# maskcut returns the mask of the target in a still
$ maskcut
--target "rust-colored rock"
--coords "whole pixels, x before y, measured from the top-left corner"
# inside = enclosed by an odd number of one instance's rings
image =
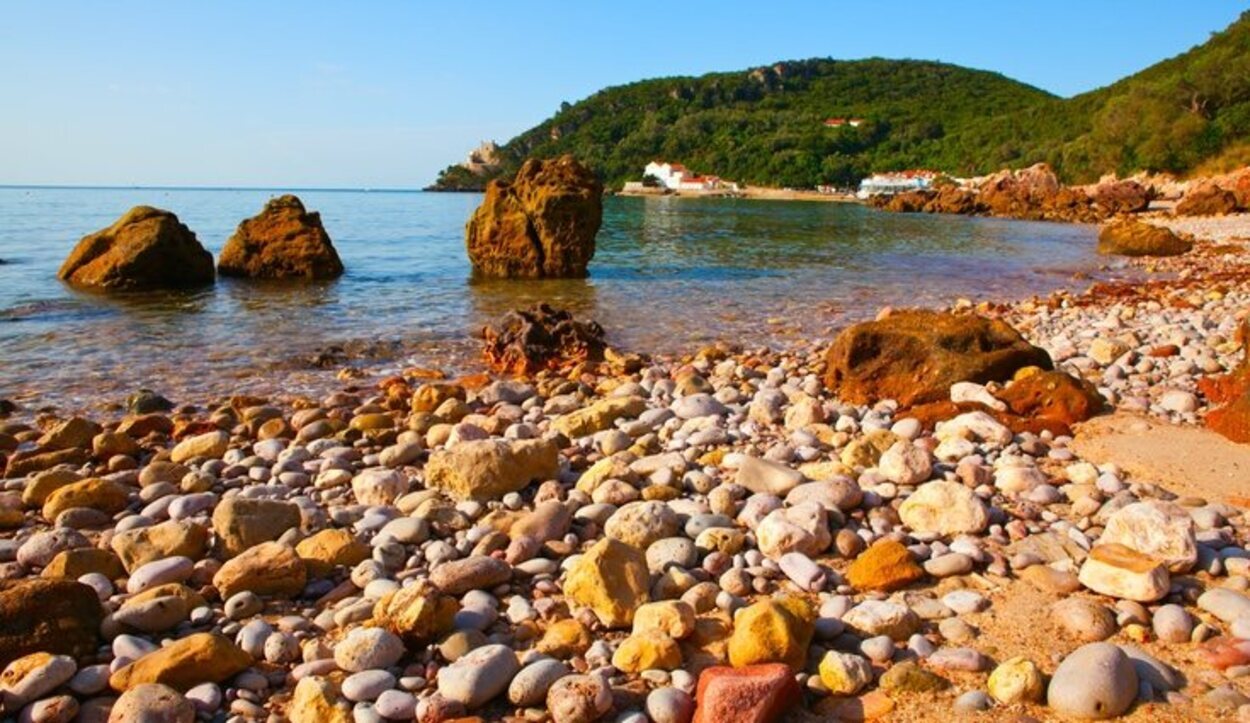
[[[1093,384],[1060,371],[1050,371],[1030,375],[1011,384],[995,395],[1005,403],[1013,414],[1024,417],[1039,417],[1057,420],[1067,425],[1075,424],[1086,420],[1103,410],[1105,401]]]
[[[28,579],[0,582],[0,668],[13,660],[33,652],[43,652],[68,655],[77,659],[95,654],[99,639],[99,628],[105,614],[94,589],[72,580],[54,579]]]
[[[803,697],[791,669],[786,664],[776,663],[735,668],[718,666],[705,669],[700,675],[696,695],[696,708],[692,723],[771,723],[780,719],[782,714]]]
[[[1098,238],[1098,252],[1102,254],[1130,256],[1173,256],[1185,253],[1192,249],[1192,242],[1181,238],[1170,229],[1146,223],[1127,217],[1120,217],[1100,228]]]
[[[602,184],[590,169],[567,155],[553,160],[527,159],[511,182],[495,180],[488,184],[482,205],[473,214],[466,227],[467,250],[475,274],[484,277],[509,278],[584,277],[595,250],[595,238],[602,220]]]
[[[212,255],[199,243],[195,235],[170,212],[146,206],[137,206],[129,211],[110,227],[84,237],[75,247],[59,270],[58,277],[76,286],[110,289],[142,289],[187,287],[212,283],[214,279]]]
[[[916,562],[906,547],[895,540],[885,539],[876,543],[860,554],[846,571],[847,581],[858,590],[869,590],[890,591],[903,587],[924,578],[925,572]]]
[[[1136,181],[1130,180],[1101,182],[1092,191],[1091,195],[1095,204],[1106,214],[1111,215],[1141,212],[1147,210],[1152,199],[1152,191]]]
[[[1225,215],[1235,212],[1238,206],[1236,195],[1231,191],[1210,182],[1202,182],[1191,186],[1174,210],[1177,216],[1210,216]]]
[[[1062,185],[1054,172],[1047,164],[1041,163],[1016,171],[1005,170],[991,175],[979,187],[979,201],[991,215],[1015,218],[1043,220],[1088,221],[1097,220],[1099,213],[1093,206],[1093,200],[1085,193]]]
[[[264,279],[298,279],[319,280],[336,278],[344,273],[344,267],[316,212],[308,212],[296,196],[288,194],[269,200],[260,214],[241,222],[220,253],[217,271],[223,276],[245,277]]]
[[[1202,377],[1198,382],[1199,389],[1212,404],[1226,404],[1211,411],[1206,418],[1206,426],[1231,440],[1240,443],[1250,443],[1250,321],[1243,323],[1238,333],[1243,347],[1244,359],[1237,367],[1227,375]]]
[[[496,372],[521,376],[533,375],[545,369],[563,369],[580,363],[602,361],[606,347],[603,328],[594,321],[579,321],[568,311],[555,309],[545,303],[528,309],[509,312],[495,325],[486,327],[483,332],[485,342],[484,357],[489,366]]]
[[[883,399],[894,399],[904,407],[949,399],[950,385],[962,381],[984,383],[1009,379],[1020,367],[1035,366],[1050,369],[1053,364],[1045,351],[1028,343],[1020,334],[1005,322],[982,317],[921,310],[908,310],[893,313],[883,319],[857,324],[843,331],[826,354],[825,384],[843,400],[857,404],[870,404]]]

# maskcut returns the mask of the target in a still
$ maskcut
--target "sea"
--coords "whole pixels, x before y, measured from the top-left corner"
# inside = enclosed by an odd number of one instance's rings
[[[688,353],[715,341],[780,349],[829,340],[840,326],[875,315],[882,306],[943,305],[960,298],[1006,300],[1082,286],[1115,270],[1096,254],[1094,226],[951,216],[892,214],[851,203],[609,196],[588,279],[489,282],[473,278],[464,245],[464,225],[481,198],[478,194],[343,190],[1,187],[0,200],[0,396],[27,406],[84,409],[120,404],[135,389],[149,388],[183,404],[231,394],[318,394],[340,385],[344,365],[377,374],[418,367],[458,374],[480,371],[480,330],[511,309],[546,302],[600,322],[614,347],[639,353]],[[57,268],[82,236],[109,225],[133,205],[145,204],[171,210],[216,254],[241,220],[258,213],[269,198],[292,191],[320,216],[347,269],[343,278],[321,283],[260,283],[227,278],[195,291],[107,294],[73,289],[56,279]]]

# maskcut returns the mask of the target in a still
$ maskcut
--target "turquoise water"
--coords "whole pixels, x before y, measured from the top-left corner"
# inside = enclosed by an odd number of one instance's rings
[[[181,402],[233,391],[325,390],[334,372],[312,368],[306,360],[334,345],[367,354],[370,369],[419,365],[474,371],[477,329],[506,310],[544,300],[601,321],[613,343],[630,350],[656,353],[690,350],[717,339],[780,347],[828,336],[836,326],[873,314],[881,305],[940,304],[959,298],[1016,298],[1073,284],[1073,274],[1097,270],[1092,227],[960,217],[887,214],[849,204],[715,199],[608,198],[590,278],[579,281],[472,282],[463,245],[463,224],[480,199],[477,195],[409,192],[296,191],[310,209],[318,210],[348,270],[338,281],[309,285],[259,284],[227,279],[199,292],[108,295],[71,290],[55,278],[57,267],[80,237],[109,224],[132,205],[147,204],[172,210],[216,253],[241,219],[254,214],[279,190],[224,190],[0,188],[0,385],[0,395],[34,404],[90,405],[120,399],[139,386],[152,387]]]

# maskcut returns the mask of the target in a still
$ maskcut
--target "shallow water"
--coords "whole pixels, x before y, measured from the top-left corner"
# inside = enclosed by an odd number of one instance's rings
[[[219,280],[216,286],[194,292],[106,295],[71,290],[56,279],[56,269],[80,236],[108,225],[131,206],[143,203],[173,210],[215,254],[240,220],[256,213],[277,190],[0,188],[0,308],[0,395],[33,403],[87,406],[147,386],[180,400],[236,391],[318,391],[334,372],[311,369],[305,360],[335,344],[366,348],[377,364],[474,368],[476,330],[509,309],[544,300],[601,321],[613,343],[631,351],[688,351],[716,339],[781,346],[828,336],[831,329],[887,305],[935,305],[959,298],[1016,298],[1074,284],[1073,275],[1097,270],[1093,227],[964,217],[888,214],[849,204],[609,197],[589,279],[556,281],[472,282],[463,246],[463,224],[480,199],[477,195],[408,192],[298,191],[308,208],[319,211],[348,271],[335,282],[298,285]]]

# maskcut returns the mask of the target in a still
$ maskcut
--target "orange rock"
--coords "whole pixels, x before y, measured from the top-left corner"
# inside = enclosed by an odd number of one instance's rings
[[[801,698],[802,694],[789,667],[784,664],[776,663],[738,668],[714,667],[704,670],[699,677],[696,695],[696,708],[692,723],[770,723],[779,719],[783,713]]]
[[[1106,402],[1094,386],[1085,380],[1076,378],[1063,372],[1051,371],[1031,375],[1009,385],[995,396],[1005,403],[1013,414],[1025,417],[1039,417],[1056,420],[1068,425],[1084,421],[1103,410]]]
[[[495,180],[488,184],[483,202],[468,222],[466,230],[467,250],[475,275],[500,278],[584,277],[595,250],[595,237],[602,221],[602,184],[590,169],[566,155],[552,160],[527,159],[511,182]]]
[[[497,372],[519,376],[529,376],[546,369],[565,370],[584,362],[597,362],[603,359],[606,346],[603,329],[595,321],[578,321],[569,311],[556,309],[544,303],[531,308],[509,312],[497,324],[484,328],[484,356],[488,365]]]
[[[130,289],[180,287],[212,283],[214,279],[212,255],[198,241],[195,235],[170,212],[145,206],[136,206],[129,211],[110,227],[84,237],[75,247],[58,272],[58,277],[73,285],[111,289]]]
[[[315,280],[335,278],[343,274],[343,265],[316,212],[309,213],[296,196],[288,194],[269,200],[259,215],[243,221],[221,250],[218,265],[218,272],[224,276],[276,279],[295,278]]]
[[[1030,366],[1052,368],[1051,360],[1045,351],[1028,343],[1017,331],[1003,321],[972,315],[961,315],[923,310],[907,310],[892,313],[882,319],[854,325],[840,333],[826,355],[825,385],[843,400],[857,404],[873,403],[883,399],[894,399],[903,407],[949,400],[950,385],[963,381],[982,383],[1010,379],[1019,368]]]
[[[877,542],[856,558],[846,572],[847,581],[857,590],[873,590],[888,591],[900,588],[919,580],[925,576],[923,569],[917,564],[905,546],[896,541],[887,539]]]

